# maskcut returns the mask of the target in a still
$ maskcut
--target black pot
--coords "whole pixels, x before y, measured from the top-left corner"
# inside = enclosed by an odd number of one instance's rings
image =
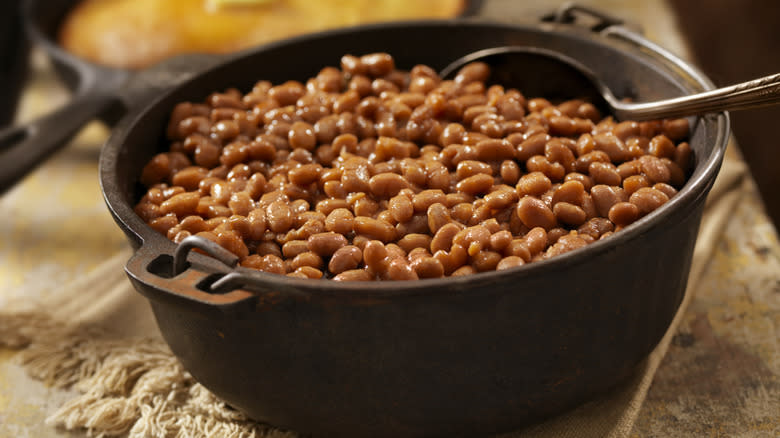
[[[142,192],[138,181],[143,165],[167,145],[163,135],[169,114],[177,101],[202,100],[211,92],[234,86],[247,91],[259,78],[274,82],[311,77],[325,65],[337,65],[343,53],[391,52],[402,69],[422,62],[438,69],[469,51],[500,45],[532,45],[560,51],[590,67],[620,96],[644,100],[669,97],[712,88],[711,83],[685,64],[623,28],[611,26],[598,33],[575,26],[559,24],[519,26],[462,21],[429,21],[359,27],[295,38],[248,52],[173,87],[153,103],[120,123],[102,151],[99,174],[108,208],[137,251],[125,267],[135,288],[149,299],[163,336],[179,359],[198,381],[234,407],[256,420],[314,435],[394,436],[483,435],[508,431],[579,404],[623,381],[661,340],[682,300],[704,203],[722,161],[728,135],[728,115],[714,115],[694,120],[691,142],[696,162],[691,179],[672,201],[610,238],[560,256],[509,270],[462,277],[404,282],[343,283],[288,278],[234,267],[235,260],[190,253],[149,228],[132,210]]]

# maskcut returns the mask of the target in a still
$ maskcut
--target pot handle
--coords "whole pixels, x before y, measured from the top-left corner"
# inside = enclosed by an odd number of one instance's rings
[[[87,123],[116,103],[116,98],[102,89],[88,89],[56,111],[24,125],[11,127],[0,130],[0,194],[5,192],[64,145]]]
[[[137,290],[151,300],[172,302],[179,306],[188,307],[198,311],[216,311],[223,314],[236,314],[254,310],[258,297],[255,293],[234,287],[228,290],[213,287],[215,282],[233,270],[238,261],[237,257],[215,243],[198,236],[191,236],[180,243],[173,255],[155,248],[153,244],[143,244],[128,261],[125,267],[125,271]],[[208,269],[203,269],[201,264],[189,263],[193,256],[199,256]],[[207,257],[201,254],[191,254],[195,248],[212,257]]]
[[[540,21],[567,24],[571,24],[576,23],[578,16],[590,21],[586,24],[580,23],[595,32],[599,32],[611,26],[626,26],[625,21],[590,7],[579,5],[575,2],[567,2],[553,12],[542,17]],[[636,32],[641,34],[641,29],[637,28]]]
[[[714,83],[699,70],[692,66],[670,51],[662,47],[621,25],[610,25],[599,32],[605,36],[615,38],[636,45],[655,58],[663,62],[670,67],[683,76],[691,79],[696,82],[706,84],[709,89],[715,89]]]
[[[542,17],[542,21],[569,24],[575,23],[579,16],[590,22],[588,27],[593,31],[605,36],[621,40],[639,47],[646,53],[662,62],[683,76],[691,79],[696,82],[706,84],[711,89],[715,88],[712,82],[701,72],[684,61],[676,55],[642,36],[642,30],[639,26],[592,8],[576,4],[575,2],[568,2],[552,13]]]

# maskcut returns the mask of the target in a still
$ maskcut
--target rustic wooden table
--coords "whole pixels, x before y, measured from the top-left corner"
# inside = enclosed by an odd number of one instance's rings
[[[752,189],[735,210],[691,304],[652,385],[631,436],[687,437],[692,436],[780,436],[780,255],[777,232],[766,218],[756,191]],[[57,293],[58,287],[83,274],[125,246],[124,237],[112,221],[102,201],[97,180],[97,158],[100,144],[108,131],[97,122],[89,127],[73,142],[0,200],[0,297],[0,309],[10,301],[27,300],[32,307]],[[55,430],[42,421],[69,395],[29,379],[13,361],[13,352],[0,351],[0,436],[29,437],[82,436]],[[595,0],[582,2],[642,24],[649,38],[685,57],[685,45],[678,35],[674,19],[663,1],[629,2]],[[63,102],[67,97],[41,55],[36,53],[34,73],[21,109],[23,120]],[[526,21],[550,10],[550,3],[542,1],[487,0],[483,15],[504,21]]]

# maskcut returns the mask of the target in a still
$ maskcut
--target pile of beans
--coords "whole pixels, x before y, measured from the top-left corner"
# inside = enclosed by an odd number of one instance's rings
[[[465,66],[453,80],[442,80],[433,69],[419,64],[407,72],[396,70],[392,56],[379,52],[358,57],[345,55],[339,68],[327,67],[305,83],[290,81],[277,85],[261,80],[246,95],[234,89],[210,95],[204,103],[181,103],[174,108],[167,131],[171,150],[156,155],[143,169],[140,181],[148,190],[134,210],[153,228],[176,242],[195,234],[214,241],[239,256],[241,266],[298,277],[340,280],[403,280],[461,275],[511,268],[564,253],[608,237],[666,203],[684,183],[693,152],[686,140],[689,130],[686,119],[642,122],[603,119],[595,106],[577,99],[556,104],[540,97],[528,99],[518,90],[484,85],[490,69],[480,62]]]

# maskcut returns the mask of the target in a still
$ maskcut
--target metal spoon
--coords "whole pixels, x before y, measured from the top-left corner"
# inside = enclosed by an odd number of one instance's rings
[[[442,70],[440,76],[444,78],[453,78],[460,68],[469,63],[479,61],[491,66],[491,75],[487,83],[496,83],[517,88],[529,95],[543,96],[549,99],[559,99],[583,98],[607,110],[618,120],[647,120],[698,115],[729,110],[739,110],[780,104],[780,73],[706,92],[652,102],[630,103],[619,100],[607,86],[589,69],[574,59],[554,51],[535,47],[505,46],[476,51],[457,59]]]

